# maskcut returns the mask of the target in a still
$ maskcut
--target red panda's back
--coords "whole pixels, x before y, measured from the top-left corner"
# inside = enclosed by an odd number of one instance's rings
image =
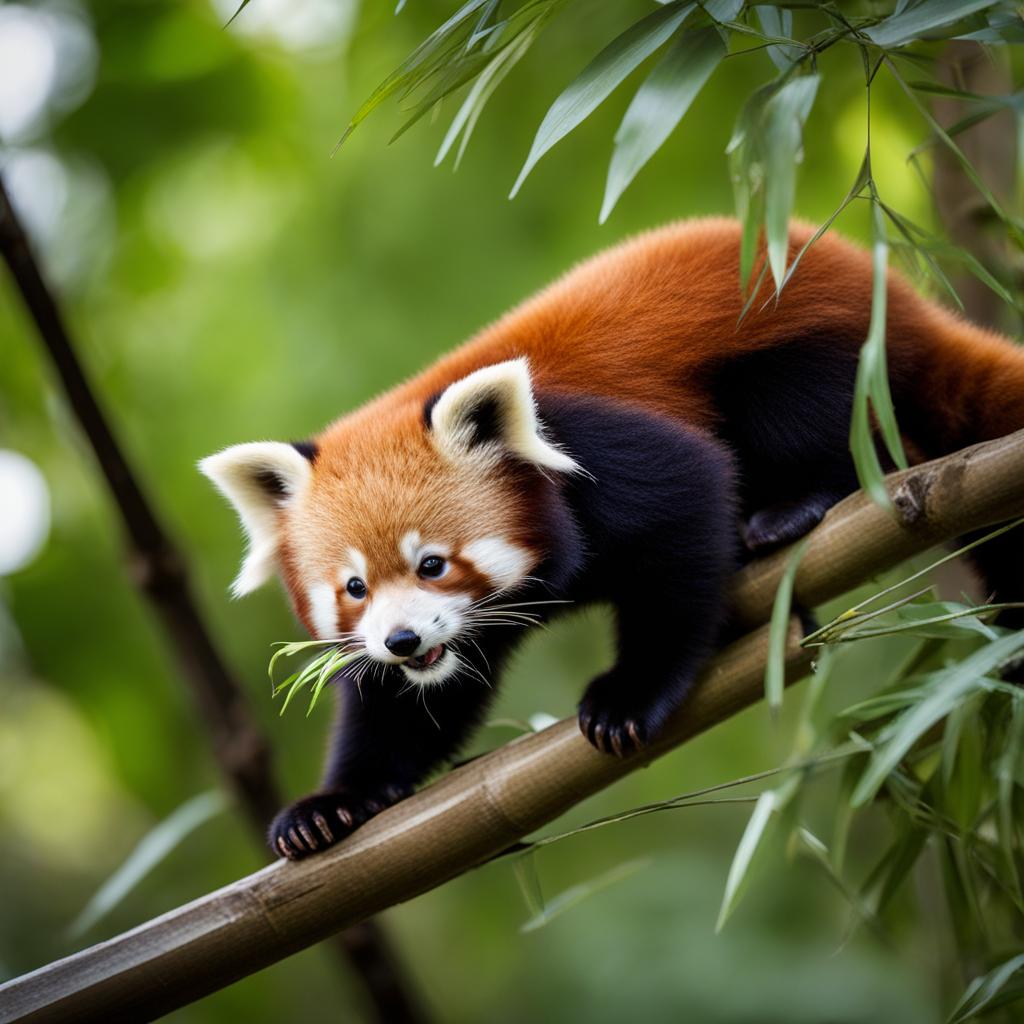
[[[741,321],[744,303],[739,280],[740,224],[729,217],[684,221],[634,237],[582,263],[423,372],[340,422],[347,427],[416,430],[425,399],[479,367],[524,355],[528,357],[535,388],[623,399],[695,425],[713,429],[717,421],[712,395],[712,375],[728,358],[793,342],[819,343],[831,351],[857,351],[867,337],[872,301],[871,253],[831,232],[822,237],[803,255],[798,269],[776,302],[770,274],[766,274],[757,298]],[[932,385],[953,394],[977,371],[1024,377],[1024,355],[1006,340],[967,323],[920,296],[899,274],[889,272],[887,343],[891,370],[916,383],[925,400]],[[788,265],[794,261],[816,229],[798,221],[791,226]],[[999,412],[980,436],[989,436],[1019,426],[1016,416]],[[976,403],[969,400],[957,419],[975,420]]]
[[[711,426],[714,418],[707,381],[710,370],[731,355],[812,335],[830,335],[832,344],[859,345],[864,339],[870,314],[871,268],[868,254],[837,237],[826,236],[812,247],[777,305],[768,282],[742,322],[743,299],[739,282],[740,227],[734,219],[718,218],[678,223],[637,236],[581,264],[424,372],[382,399],[382,405],[421,399],[480,366],[526,354],[537,389],[555,389],[624,399],[697,424]],[[796,224],[791,232],[791,261],[812,233],[812,227]],[[920,301],[904,286],[911,301]]]

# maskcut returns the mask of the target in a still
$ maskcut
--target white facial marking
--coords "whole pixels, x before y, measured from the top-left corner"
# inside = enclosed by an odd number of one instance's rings
[[[421,537],[418,531],[413,530],[405,534],[399,541],[399,550],[405,560],[414,570],[418,564],[417,557],[419,549],[421,545]]]
[[[415,571],[419,566],[424,558],[430,555],[446,558],[450,556],[450,549],[447,545],[437,542],[423,541],[419,532],[414,530],[405,534],[399,541],[399,550],[408,565]]]
[[[499,536],[489,536],[474,541],[462,548],[462,554],[473,563],[477,570],[487,576],[501,590],[507,589],[522,581],[531,567],[534,558],[529,551],[511,543]]]
[[[327,639],[336,636],[338,631],[338,619],[337,596],[334,587],[326,583],[318,583],[309,587],[308,591],[309,609],[309,616],[318,639]]]
[[[422,640],[412,657],[419,657],[439,645],[444,645],[457,638],[464,625],[463,613],[472,601],[467,594],[441,594],[429,591],[410,581],[385,585],[372,592],[367,609],[359,622],[358,629],[368,654],[377,661],[392,664],[400,664],[406,659],[390,653],[385,644],[387,637],[398,630],[411,630]],[[443,681],[457,669],[458,661],[447,649],[438,661],[424,669],[402,669],[410,680],[424,684]]]
[[[340,569],[338,575],[339,583],[343,586],[353,577],[357,577],[366,582],[368,569],[367,561],[363,553],[354,547],[350,547],[347,552],[347,561]]]

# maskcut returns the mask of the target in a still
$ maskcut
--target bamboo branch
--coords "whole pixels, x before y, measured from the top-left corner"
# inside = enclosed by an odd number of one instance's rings
[[[314,943],[389,906],[414,897],[491,858],[591,794],[761,698],[767,633],[763,626],[711,659],[688,705],[673,717],[657,744],[627,761],[599,753],[582,738],[574,720],[565,720],[537,734],[527,735],[467,764],[370,821],[337,847],[300,862],[282,861],[126,933],[0,987],[0,1024],[25,1021],[148,1019],[180,1007]],[[961,534],[1024,513],[1024,435],[1022,431],[892,476],[887,482],[899,516],[894,518],[858,493],[834,508],[811,536],[797,575],[796,594],[810,605],[834,597],[906,557]],[[749,623],[766,620],[786,556],[783,552],[747,567],[737,578],[734,599]],[[794,620],[788,639],[788,674],[795,679],[808,664]]]
[[[116,438],[86,378],[56,302],[40,270],[22,226],[0,178],[0,250],[62,384],[66,398],[95,455],[119,513],[129,544],[132,576],[159,619],[182,677],[191,688],[201,721],[207,729],[214,758],[262,845],[266,827],[283,802],[272,774],[269,744],[251,711],[246,694],[221,657],[190,590],[183,557],[162,526]],[[426,1016],[415,1004],[395,956],[379,928],[368,921],[337,939],[343,956],[362,981],[381,1021],[415,1024]]]

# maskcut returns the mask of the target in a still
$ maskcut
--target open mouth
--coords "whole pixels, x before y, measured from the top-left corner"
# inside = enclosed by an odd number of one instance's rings
[[[445,647],[443,643],[431,648],[421,655],[416,657],[407,659],[404,663],[404,667],[420,670],[428,668],[436,663],[442,657],[445,652]]]

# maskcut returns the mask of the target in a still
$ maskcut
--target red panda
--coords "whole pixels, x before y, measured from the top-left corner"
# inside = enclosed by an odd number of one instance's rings
[[[831,505],[858,486],[846,443],[857,359],[870,318],[872,269],[868,253],[832,234],[810,248],[778,302],[755,303],[745,318],[739,280],[740,225],[729,219],[677,223],[634,238],[584,263],[423,372],[329,426],[310,443],[243,443],[205,459],[201,467],[236,508],[250,544],[233,592],[247,594],[279,571],[300,621],[315,638],[334,638],[355,655],[337,681],[342,707],[321,790],[283,810],[270,828],[270,843],[277,854],[297,859],[330,845],[412,788],[456,751],[483,714],[504,658],[523,629],[572,603],[611,602],[616,612],[618,656],[614,666],[589,684],[579,707],[580,730],[599,749],[624,757],[642,746],[680,704],[726,622],[726,583],[739,558],[791,541],[815,525]],[[889,274],[887,349],[896,413],[913,451],[931,456],[1024,427],[1024,351],[922,298],[897,274]],[[995,590],[1018,587],[1024,567],[1020,548],[1005,548],[984,567]],[[811,227],[793,225],[790,260],[809,239]]]

